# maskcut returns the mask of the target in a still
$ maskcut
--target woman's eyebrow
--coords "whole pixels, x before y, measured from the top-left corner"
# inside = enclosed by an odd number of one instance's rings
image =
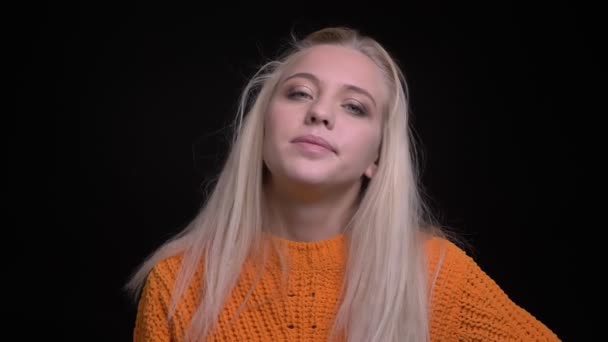
[[[298,72],[300,73],[296,73],[284,79],[282,83],[284,83],[293,78],[295,78],[299,77],[308,79],[314,83],[318,85],[320,82],[320,80],[314,75],[310,73],[302,72]]]
[[[346,84],[342,86],[344,87],[344,88],[350,91],[358,93],[368,97],[373,103],[376,108],[377,106],[377,105],[373,97],[369,92],[364,89],[354,85]]]

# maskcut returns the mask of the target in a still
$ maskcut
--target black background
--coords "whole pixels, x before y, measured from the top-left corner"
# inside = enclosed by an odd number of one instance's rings
[[[327,25],[350,25],[376,38],[397,58],[409,81],[413,125],[421,143],[424,187],[441,222],[457,230],[474,248],[471,252],[484,270],[517,302],[566,340],[578,340],[589,331],[580,293],[574,288],[582,277],[580,241],[573,237],[585,230],[581,177],[586,177],[583,140],[589,113],[582,109],[587,73],[593,66],[581,11],[567,3],[474,5],[409,2],[396,7],[382,4],[327,6],[307,2],[243,7],[232,5],[217,10],[203,6],[136,4],[48,5],[24,9],[24,23],[15,27],[18,114],[15,127],[7,133],[13,175],[27,177],[29,187],[9,181],[9,189],[16,190],[15,202],[30,208],[49,208],[49,216],[37,217],[35,209],[17,217],[18,222],[37,222],[38,230],[19,230],[17,258],[27,267],[14,267],[31,282],[13,284],[34,294],[20,305],[17,315],[26,319],[27,334],[38,333],[63,339],[125,341],[131,338],[136,308],[121,288],[144,257],[193,218],[202,202],[206,182],[212,179],[221,166],[238,96],[248,77],[287,40],[291,30],[300,35]],[[39,181],[48,181],[50,196],[40,196]],[[33,323],[44,325],[44,330],[31,329]]]

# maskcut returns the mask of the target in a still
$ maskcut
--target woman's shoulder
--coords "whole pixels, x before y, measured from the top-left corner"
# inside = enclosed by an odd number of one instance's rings
[[[173,284],[177,277],[182,261],[182,255],[175,255],[163,258],[156,262],[150,271],[148,275],[148,281],[161,281],[166,284]]]
[[[181,264],[183,258],[181,254],[179,255],[175,255],[166,257],[161,259],[154,265],[153,270],[157,272],[168,273],[174,273],[178,271]]]
[[[523,308],[509,298],[496,281],[485,272],[469,252],[472,248],[465,243],[437,236],[425,239],[425,247],[429,269],[429,278],[434,304],[434,312],[438,317],[437,322],[451,321],[456,322],[466,322],[457,328],[462,340],[478,339],[485,340],[494,340],[507,337],[517,340],[542,340],[559,341],[558,337],[540,321]],[[471,321],[471,317],[475,317],[475,321]]]
[[[463,259],[467,259],[471,258],[466,251],[464,245],[463,247],[462,242],[454,241],[448,237],[440,236],[427,236],[424,241],[424,248],[427,256],[430,260],[439,258],[443,256],[449,256],[450,258]]]
[[[429,238],[425,242],[425,249],[427,261],[428,275],[439,288],[449,292],[454,291],[477,291],[476,289],[490,286],[499,287],[494,281],[480,266],[470,251],[472,249],[467,243],[457,239],[453,240],[447,237],[439,236],[434,236]]]
[[[476,263],[472,256],[467,251],[468,249],[465,243],[457,240],[453,240],[444,236],[430,236],[425,239],[424,248],[426,255],[428,268],[431,274],[439,268],[444,273],[449,273],[452,277],[459,274],[463,276],[468,272],[476,268]]]

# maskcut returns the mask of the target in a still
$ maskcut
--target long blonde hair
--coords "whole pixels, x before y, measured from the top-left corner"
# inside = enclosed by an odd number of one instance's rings
[[[358,207],[345,232],[349,250],[340,304],[332,331],[332,337],[342,336],[349,341],[429,341],[429,305],[424,240],[430,236],[442,234],[421,197],[413,135],[408,124],[409,117],[407,91],[404,75],[390,54],[375,40],[349,28],[338,27],[323,29],[312,33],[301,40],[295,40],[288,51],[279,58],[262,66],[246,86],[240,99],[230,153],[213,190],[198,214],[182,232],[163,245],[144,262],[126,286],[137,297],[149,272],[160,260],[177,255],[182,256],[167,319],[174,315],[178,302],[201,263],[204,271],[201,298],[203,305],[198,305],[186,334],[186,339],[203,340],[213,329],[224,304],[240,273],[244,262],[250,257],[257,256],[264,247],[262,236],[267,218],[263,189],[266,173],[262,155],[265,111],[283,70],[299,53],[319,44],[330,44],[352,48],[368,56],[383,72],[391,93],[384,114],[378,168],[373,178],[363,183]]]

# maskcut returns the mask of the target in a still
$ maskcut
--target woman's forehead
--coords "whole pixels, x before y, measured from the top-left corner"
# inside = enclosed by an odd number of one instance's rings
[[[364,54],[354,49],[347,47],[328,45],[321,45],[309,48],[294,57],[295,59],[288,65],[281,78],[281,83],[297,74],[305,74],[312,75],[322,83],[333,84],[342,84],[352,85],[364,89],[373,94],[375,98],[382,99],[386,99],[386,81],[383,73],[373,60]]]

